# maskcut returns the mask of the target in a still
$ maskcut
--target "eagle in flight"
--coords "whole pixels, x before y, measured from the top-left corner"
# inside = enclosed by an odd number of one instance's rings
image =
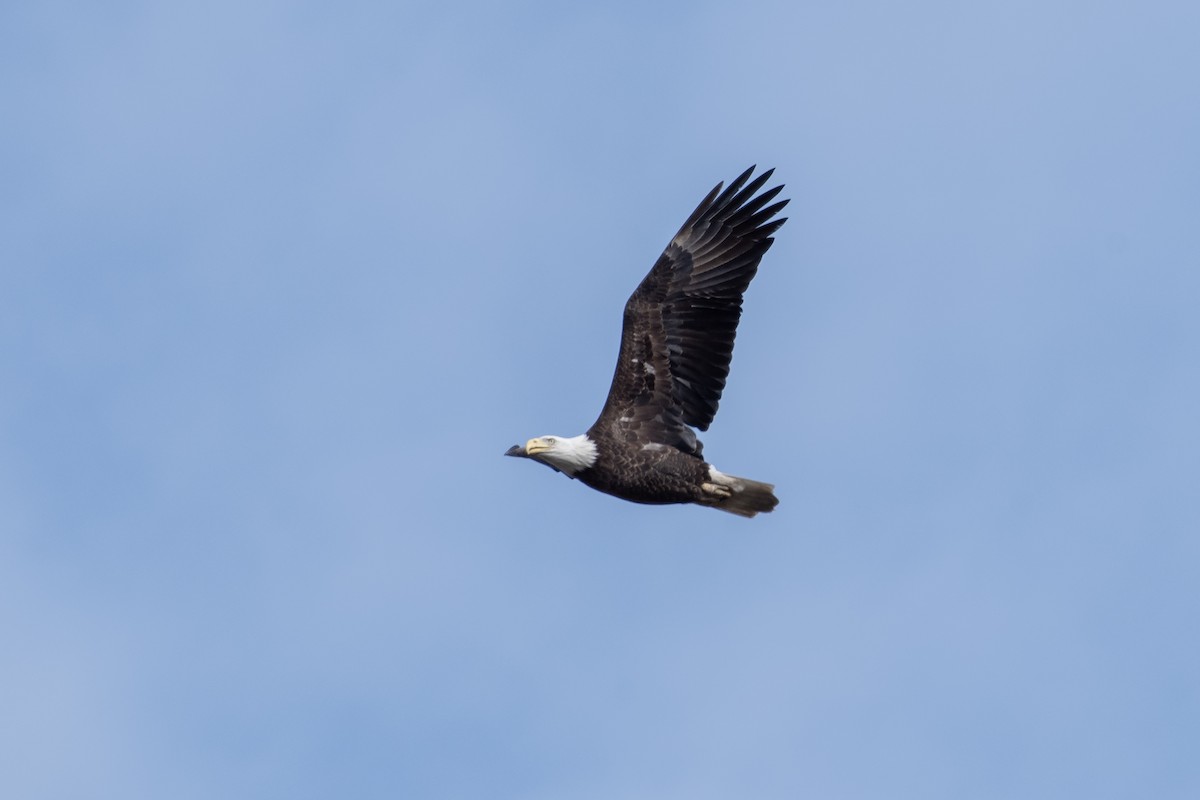
[[[694,429],[707,430],[716,413],[727,378],[744,294],[784,218],[774,219],[789,200],[771,203],[784,187],[779,185],[757,194],[773,174],[770,169],[751,181],[753,166],[724,188],[720,183],[697,206],[626,303],[618,361],[608,397],[596,422],[583,434],[573,437],[541,436],[510,448],[504,455],[534,459],[599,491],[630,501],[649,504],[695,503],[747,517],[772,510],[778,504],[773,485],[722,473],[706,461]]]

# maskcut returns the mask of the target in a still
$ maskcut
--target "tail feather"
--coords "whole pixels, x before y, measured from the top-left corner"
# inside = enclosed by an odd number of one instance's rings
[[[749,518],[758,514],[772,511],[779,502],[773,493],[774,485],[735,476],[726,475],[710,467],[710,475],[715,483],[728,489],[730,495],[723,497],[713,497],[711,505],[715,508]]]

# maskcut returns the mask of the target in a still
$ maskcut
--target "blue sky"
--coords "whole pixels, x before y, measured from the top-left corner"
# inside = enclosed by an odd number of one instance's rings
[[[0,13],[0,575],[0,795],[25,798],[880,798],[1193,798],[1200,795],[1200,639],[1195,635],[1200,564],[1200,321],[1200,60],[1200,6],[1165,2],[440,4],[8,3]],[[788,221],[749,292],[728,388],[705,451],[722,470],[778,484],[779,509],[750,521],[702,509],[627,505],[501,453],[531,435],[581,433],[600,410],[616,353],[622,303],[701,196],[752,163],[776,167],[791,199]]]

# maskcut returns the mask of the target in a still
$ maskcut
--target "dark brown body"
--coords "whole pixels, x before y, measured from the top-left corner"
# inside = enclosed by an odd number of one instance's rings
[[[597,438],[594,431],[588,434],[597,444],[598,457],[595,465],[578,473],[575,477],[591,488],[630,501],[647,504],[665,504],[703,502],[705,498],[702,485],[710,480],[709,465],[701,459],[669,446],[653,444],[646,447],[619,443],[610,438]]]

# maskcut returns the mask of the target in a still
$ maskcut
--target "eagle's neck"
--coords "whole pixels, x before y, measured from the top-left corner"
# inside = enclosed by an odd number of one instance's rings
[[[557,437],[554,448],[541,454],[542,458],[554,467],[569,475],[573,476],[582,471],[594,465],[598,456],[597,446],[585,433],[575,437]]]

